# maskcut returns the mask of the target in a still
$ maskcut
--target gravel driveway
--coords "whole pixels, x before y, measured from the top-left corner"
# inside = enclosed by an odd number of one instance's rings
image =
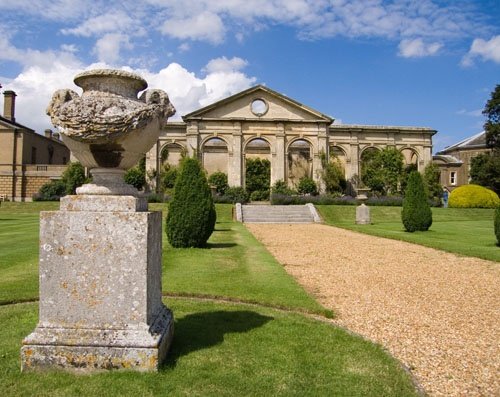
[[[436,396],[500,396],[500,263],[459,256],[413,244],[361,234],[329,226],[315,224],[305,225],[246,224],[247,228],[261,241],[290,274],[326,307],[333,309],[338,315],[336,323],[383,345],[397,358],[407,366],[427,393]]]

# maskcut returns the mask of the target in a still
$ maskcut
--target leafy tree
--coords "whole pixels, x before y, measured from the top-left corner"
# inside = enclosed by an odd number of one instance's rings
[[[340,162],[337,158],[331,158],[330,161],[327,161],[326,156],[323,151],[320,155],[322,166],[322,172],[321,177],[325,185],[325,189],[327,193],[341,193],[346,190],[347,184],[343,168]]]
[[[271,165],[269,160],[265,159],[257,158],[253,159],[249,157],[246,161],[246,171],[245,176],[246,184],[245,188],[250,194],[254,191],[264,191],[269,189],[270,185],[270,179]]]
[[[201,165],[197,159],[191,158],[186,158],[181,161],[180,172],[175,185],[173,198],[170,204],[166,222],[166,231],[169,242],[174,247],[200,247],[204,246],[214,229],[216,218],[216,213],[210,189],[204,172]]]
[[[179,172],[178,167],[171,166],[171,165],[167,163],[162,167],[162,171],[160,173],[160,190],[163,191],[174,188],[176,180],[178,176]]]
[[[313,179],[308,177],[304,177],[299,180],[299,181],[297,189],[299,194],[306,194],[317,195],[318,191],[317,186]]]
[[[128,170],[127,171],[124,176],[124,181],[128,184],[133,186],[139,190],[143,189],[146,184],[145,156],[139,161],[138,165]]]
[[[497,85],[492,93],[490,98],[487,102],[483,111],[483,113],[487,118],[484,128],[486,133],[486,141],[487,147],[492,148],[496,155],[500,155],[500,85]]]
[[[498,194],[500,194],[500,153],[497,154],[493,153],[483,153],[471,159],[470,175],[471,179],[470,183],[486,187],[494,191]]]
[[[374,192],[384,195],[397,193],[399,184],[403,171],[403,155],[395,148],[388,147],[371,155],[368,159],[363,159],[361,178],[364,184]]]
[[[425,168],[423,176],[424,184],[426,188],[429,199],[437,198],[441,199],[443,192],[443,188],[440,182],[440,178],[441,174],[439,167],[435,164],[431,162]]]
[[[421,231],[427,231],[432,224],[432,213],[428,203],[422,176],[418,171],[413,171],[408,178],[408,184],[403,202],[402,215],[402,221],[406,231],[408,232]]]
[[[66,187],[65,183],[61,180],[54,180],[42,185],[38,193],[33,196],[33,201],[58,201],[61,197],[65,195],[66,191]]]
[[[62,174],[61,179],[65,186],[66,191],[64,192],[67,194],[76,194],[76,188],[88,182],[89,180],[85,175],[85,170],[81,163],[77,162],[71,162]]]
[[[208,183],[213,186],[215,186],[215,190],[217,194],[222,195],[224,195],[226,191],[229,187],[227,174],[223,172],[216,172],[212,174],[211,174],[208,179]]]
[[[403,171],[400,178],[400,189],[403,196],[406,189],[406,188],[409,176],[411,172],[418,171],[418,168],[416,164],[410,164],[405,166],[404,165]]]

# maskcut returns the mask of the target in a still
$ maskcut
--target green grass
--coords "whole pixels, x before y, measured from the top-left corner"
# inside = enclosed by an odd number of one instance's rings
[[[37,322],[37,303],[5,305],[9,302],[38,298],[38,211],[58,209],[57,203],[39,203],[27,204],[5,203],[0,209],[0,305],[0,362],[0,396],[7,396],[127,395],[136,396],[247,396],[415,396],[417,392],[408,374],[380,347],[340,329],[301,314],[305,312],[329,314],[324,308],[311,298],[253,236],[240,224],[232,221],[230,205],[217,205],[218,223],[206,249],[171,249],[164,234],[163,269],[163,291],[177,296],[165,298],[175,317],[175,337],[167,361],[159,373],[110,372],[82,375],[51,371],[43,373],[23,373],[19,372],[21,340],[34,329]],[[199,297],[216,297],[235,302],[227,303],[188,298],[183,295]],[[166,205],[156,204],[151,209],[162,209],[166,213]],[[296,312],[278,310],[274,307],[287,308]],[[249,305],[241,302],[254,302],[258,305]]]
[[[398,363],[377,346],[340,329],[299,315],[245,305],[228,305],[168,298],[167,303],[175,313],[175,334],[172,349],[165,364],[159,373],[108,372],[91,375],[74,375],[60,372],[34,373],[20,373],[19,368],[20,341],[35,327],[37,305],[33,303],[0,307],[0,395],[7,396],[167,396],[417,396],[416,392],[407,374],[399,368]]]
[[[355,225],[355,206],[333,206],[321,205],[316,207],[327,224],[373,235],[406,241],[462,255],[477,257],[500,262],[500,249],[497,245],[493,229],[493,218],[494,210],[488,209],[432,208],[433,216],[433,223],[429,231],[409,233],[404,230],[401,220],[401,207],[370,206],[372,225]]]

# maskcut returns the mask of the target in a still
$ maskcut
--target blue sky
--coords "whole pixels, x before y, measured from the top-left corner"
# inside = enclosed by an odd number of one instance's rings
[[[125,68],[139,73],[147,79],[150,86],[165,89],[178,111],[177,117],[256,84],[264,84],[346,124],[429,126],[439,131],[434,138],[434,152],[482,130],[484,120],[481,111],[495,85],[500,83],[500,1],[362,0],[183,0],[119,0],[0,0],[0,85],[17,93],[16,120],[40,132],[52,126],[44,111],[54,90],[61,88],[75,88],[72,82],[73,76],[83,70],[99,67]]]

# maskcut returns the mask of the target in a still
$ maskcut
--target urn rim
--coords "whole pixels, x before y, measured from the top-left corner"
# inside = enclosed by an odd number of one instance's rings
[[[80,73],[75,76],[73,82],[78,86],[85,90],[86,86],[84,82],[90,78],[116,78],[128,80],[133,84],[138,91],[142,91],[148,87],[146,80],[140,76],[140,75],[122,70],[110,69],[92,69]]]

